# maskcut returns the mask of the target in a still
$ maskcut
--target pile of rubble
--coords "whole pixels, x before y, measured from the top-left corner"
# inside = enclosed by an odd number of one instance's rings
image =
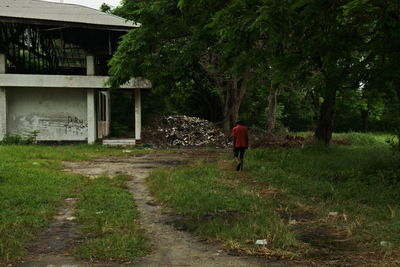
[[[206,120],[195,117],[191,117],[178,115],[176,116],[164,116],[160,118],[155,126],[145,129],[143,134],[146,141],[161,147],[226,147],[228,139],[214,124]]]

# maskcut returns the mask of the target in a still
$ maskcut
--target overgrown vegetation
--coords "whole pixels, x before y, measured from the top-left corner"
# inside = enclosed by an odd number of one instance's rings
[[[386,142],[393,139],[396,152],[398,139],[384,134],[349,133],[345,134],[335,134],[333,138],[349,140],[345,145],[326,146],[317,144],[290,149],[276,148],[260,148],[248,151],[245,160],[245,172],[236,172],[230,154],[214,163],[198,162],[186,167],[155,170],[148,180],[150,189],[159,200],[182,216],[175,222],[177,227],[186,229],[208,239],[221,242],[227,250],[239,254],[250,254],[311,260],[321,263],[331,259],[340,262],[359,264],[371,261],[375,264],[400,264],[397,253],[400,249],[400,175],[398,156]],[[138,213],[134,206],[132,197],[126,189],[127,176],[122,175],[112,178],[104,177],[91,181],[82,177],[59,172],[62,160],[88,160],[94,155],[121,155],[121,150],[97,146],[65,146],[61,147],[0,145],[0,266],[24,256],[24,245],[35,238],[38,232],[45,227],[64,198],[72,196],[79,198],[77,216],[86,236],[86,241],[74,250],[76,256],[89,260],[127,262],[150,251],[142,231],[137,225]],[[263,240],[264,245],[255,245],[256,240]],[[350,255],[359,255],[360,259],[353,259]]]
[[[138,212],[134,206],[132,196],[125,188],[125,183],[129,178],[128,176],[121,175],[111,178],[104,177],[95,179],[82,191],[78,205],[77,218],[86,236],[86,240],[76,248],[74,254],[83,259],[93,261],[120,262],[127,262],[131,261],[137,257],[146,255],[149,251],[149,246],[143,232],[139,227],[137,223],[138,217]]]
[[[301,249],[301,244],[296,239],[296,234],[285,224],[281,220],[273,211],[279,206],[275,199],[262,199],[254,189],[238,181],[234,181],[215,164],[205,164],[198,163],[195,165],[174,170],[169,169],[157,170],[148,178],[151,191],[155,194],[158,199],[184,216],[177,224],[182,227],[204,237],[214,240],[222,241],[227,248],[239,252],[245,251],[256,254],[278,254],[288,256],[293,255],[296,250]],[[256,239],[266,239],[268,246],[260,251],[255,244]]]
[[[234,167],[230,160],[217,164],[191,166],[172,171],[166,170],[155,172],[149,179],[151,190],[159,199],[182,214],[185,227],[207,238],[222,241],[228,249],[242,250],[253,253],[263,253],[267,247],[268,254],[295,255],[301,258],[324,261],[328,258],[342,258],[343,262],[347,261],[352,253],[384,263],[399,262],[399,259],[385,259],[390,251],[397,251],[400,247],[400,198],[400,171],[396,159],[385,141],[389,136],[353,133],[338,137],[352,140],[353,145],[313,145],[301,148],[284,149],[280,148],[261,148],[248,151],[245,165],[246,173],[242,175],[225,170],[227,164],[233,171]],[[267,239],[267,246],[258,248],[254,245],[255,239]]]
[[[131,77],[146,77],[152,81],[153,89],[144,106],[151,107],[151,111],[162,115],[175,113],[201,117],[222,124],[226,133],[238,116],[247,121],[249,126],[265,129],[268,121],[268,128],[287,128],[291,131],[312,131],[319,140],[329,144],[333,131],[379,131],[392,132],[400,126],[400,86],[398,75],[400,68],[399,57],[400,31],[400,9],[395,1],[354,0],[344,1],[328,0],[324,1],[276,0],[267,1],[223,0],[208,1],[204,0],[138,0],[134,1],[123,1],[122,5],[113,10],[104,6],[102,9],[141,24],[124,36],[110,63],[111,84],[117,86],[124,83]]]
[[[36,130],[25,135],[15,134],[6,134],[2,140],[0,140],[0,145],[27,145],[36,143],[36,138],[38,134],[38,133]]]
[[[0,147],[0,265],[2,266],[23,256],[25,252],[25,245],[36,237],[39,231],[48,225],[58,206],[62,205],[64,198],[80,196],[79,190],[87,184],[87,180],[81,177],[60,172],[63,167],[61,161],[87,160],[96,155],[116,155],[121,154],[121,149],[112,149],[101,146],[90,146],[86,145],[76,146],[59,146],[55,147],[43,146],[32,146],[9,145]],[[112,197],[116,197],[120,192],[116,192]],[[126,196],[126,191],[121,193]],[[126,199],[123,203],[127,206]]]

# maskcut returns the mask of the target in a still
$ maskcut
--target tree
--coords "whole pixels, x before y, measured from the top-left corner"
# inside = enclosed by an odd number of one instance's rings
[[[260,94],[257,88],[263,88],[270,93],[268,130],[273,131],[276,99],[276,93],[280,90],[282,98],[290,95],[304,99],[309,108],[298,105],[303,111],[304,122],[315,116],[315,110],[319,109],[315,130],[315,137],[329,145],[334,127],[334,119],[338,101],[350,96],[357,102],[350,108],[363,114],[364,128],[366,128],[369,114],[395,92],[400,104],[399,53],[400,42],[399,7],[395,1],[357,0],[329,0],[323,1],[301,0],[230,0],[226,1],[196,0],[139,0],[126,2],[114,11],[120,15],[140,23],[141,27],[130,32],[124,37],[117,52],[111,62],[112,83],[117,86],[133,76],[143,76],[152,80],[156,90],[176,93],[183,102],[188,99],[185,94],[194,95],[196,87],[206,95],[215,96],[219,104],[215,111],[224,123],[225,132],[229,131],[231,122],[238,118],[240,106],[248,89],[263,97],[263,103],[267,103],[265,94]],[[340,104],[341,111],[350,110],[347,106]],[[291,101],[283,101],[287,106]],[[297,124],[296,128],[304,128]]]
[[[224,7],[226,1],[201,1],[193,4],[185,1],[174,1],[160,0],[148,1],[142,0],[137,2],[127,1],[118,10],[118,14],[125,13],[124,17],[127,17],[141,24],[141,27],[130,31],[122,40],[116,53],[111,61],[111,84],[117,86],[123,83],[133,76],[141,76],[150,79],[157,90],[175,90],[177,82],[191,81],[197,86],[205,80],[198,78],[199,74],[207,78],[208,82],[212,84],[211,90],[217,92],[225,132],[229,132],[232,122],[237,119],[240,105],[247,87],[247,77],[245,73],[232,71],[232,69],[226,68],[225,59],[225,47],[218,43],[215,33],[208,25],[216,12]]]
[[[360,74],[366,87],[370,88],[370,90],[378,90],[388,96],[392,95],[392,92],[396,92],[397,96],[398,109],[397,124],[397,130],[400,129],[400,80],[399,76],[400,68],[400,52],[398,48],[400,47],[400,5],[398,1],[353,0],[344,6],[344,15],[352,20],[354,24],[358,25],[358,32],[365,38],[362,47],[363,56],[361,64],[363,68]]]
[[[107,13],[112,13],[112,10],[110,6],[105,3],[103,3],[100,7],[100,11]]]

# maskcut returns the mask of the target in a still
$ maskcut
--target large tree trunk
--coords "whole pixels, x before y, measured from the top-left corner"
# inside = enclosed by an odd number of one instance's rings
[[[271,134],[275,133],[276,127],[276,121],[277,101],[277,97],[278,93],[279,83],[277,83],[271,82],[271,91],[269,92],[268,99],[268,114],[267,119],[266,130],[267,134]]]
[[[310,92],[310,94],[312,103],[313,113],[312,121],[312,125],[309,126],[308,129],[315,132],[315,131],[317,127],[319,117],[320,105],[320,99],[319,92],[316,90],[314,90]]]
[[[245,94],[247,85],[247,77],[242,78],[244,79],[237,79],[233,80],[233,86],[232,91],[233,97],[231,98],[232,100],[231,122],[234,123],[239,120],[239,110]]]
[[[230,102],[231,94],[229,88],[225,88],[224,93],[225,91],[225,95],[222,95],[222,94],[219,96],[221,101],[223,113],[223,130],[226,135],[228,135],[230,134],[231,124],[231,118],[230,113],[231,115]]]
[[[398,142],[398,148],[400,152],[400,82],[399,84],[398,82],[397,86],[397,90],[398,106],[398,123],[399,125],[397,125],[398,129],[397,128]]]
[[[229,135],[231,130],[232,125],[238,120],[239,116],[239,112],[242,101],[244,97],[247,85],[247,78],[241,79],[234,79],[230,81],[225,89],[225,95],[220,95],[221,102],[223,106],[223,128],[225,134]]]
[[[361,131],[364,132],[368,132],[369,128],[369,108],[367,109],[362,109],[361,112]]]
[[[398,83],[397,87],[397,91],[398,105],[399,111],[398,109],[399,115],[400,118],[400,83]]]
[[[232,123],[230,119],[230,116],[226,116],[223,121],[223,130],[226,135],[229,136],[231,132],[231,127]]]
[[[319,120],[317,128],[315,132],[315,136],[318,141],[323,141],[327,146],[330,142],[332,137],[334,122],[334,114],[336,98],[336,94],[338,83],[333,79],[330,81],[328,81],[324,98],[324,100],[321,106]]]
[[[244,96],[248,79],[246,74],[241,78],[232,77],[228,81],[227,77],[227,73],[221,73],[217,72],[214,68],[210,68],[209,65],[218,66],[219,64],[219,60],[222,53],[219,51],[206,51],[202,56],[199,62],[202,67],[209,77],[214,81],[215,85],[221,89],[222,93],[218,96],[221,104],[222,110],[222,121],[224,133],[228,135],[230,134],[232,124],[238,119],[240,106]]]

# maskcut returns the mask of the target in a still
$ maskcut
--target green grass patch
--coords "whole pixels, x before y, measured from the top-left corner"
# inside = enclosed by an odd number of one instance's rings
[[[96,261],[110,261],[127,262],[133,260],[137,257],[146,255],[150,249],[143,232],[138,226],[137,222],[138,218],[138,212],[133,203],[132,195],[124,188],[125,182],[129,177],[123,175],[119,175],[111,179],[104,177],[93,180],[90,184],[85,187],[77,204],[78,206],[77,217],[78,221],[81,225],[87,239],[75,249],[74,254],[82,259]]]
[[[4,266],[8,263],[24,255],[24,245],[35,238],[39,231],[45,228],[49,223],[57,208],[66,197],[75,196],[77,192],[85,183],[85,179],[78,176],[59,172],[62,168],[62,161],[72,161],[87,160],[95,156],[108,155],[116,155],[123,156],[122,148],[110,148],[97,145],[62,146],[51,146],[29,145],[25,146],[11,145],[2,145],[0,149],[0,266]],[[144,153],[144,151],[134,151],[131,153]]]
[[[388,140],[394,136],[386,133],[367,133],[351,132],[349,133],[337,133],[333,134],[333,139],[340,139],[342,138],[348,140],[352,145],[357,146],[379,146],[383,144],[387,143]]]
[[[183,219],[177,222],[178,225],[209,239],[222,241],[227,248],[242,250],[252,253],[262,253],[264,248],[253,246],[256,239],[266,239],[268,252],[286,255],[319,255],[325,246],[335,244],[340,252],[340,242],[335,240],[349,240],[343,246],[361,243],[370,247],[381,248],[381,241],[389,242],[391,248],[400,248],[400,174],[398,161],[386,141],[388,135],[380,135],[351,133],[349,134],[338,134],[336,138],[348,138],[353,145],[334,145],[328,146],[317,144],[299,148],[286,149],[282,148],[249,150],[246,154],[245,163],[246,173],[242,176],[226,170],[217,164],[198,164],[194,166],[160,170],[153,172],[148,181],[153,194],[166,205],[183,215]],[[229,159],[230,169],[234,170],[231,153],[225,156],[225,162]],[[328,212],[336,212],[338,217],[330,217]],[[291,226],[291,218],[297,219]],[[309,241],[314,237],[316,242]]]
[[[384,133],[371,133],[350,132],[348,133],[333,133],[332,138],[333,142],[342,140],[347,142],[352,145],[357,146],[372,146],[370,145],[377,146],[387,144],[388,141],[396,136],[394,134]],[[313,137],[315,133],[311,132],[296,132],[295,135],[305,137]]]
[[[174,169],[163,169],[154,171],[148,179],[151,191],[156,195],[158,199],[184,216],[183,220],[176,222],[181,226],[211,240],[217,240],[223,242],[227,248],[247,251],[251,253],[262,253],[254,243],[259,239],[266,239],[268,243],[267,247],[283,254],[289,255],[293,251],[302,247],[301,243],[296,240],[295,234],[273,211],[279,204],[273,199],[264,199],[257,195],[253,188],[235,180],[230,180],[226,173],[221,170],[216,164],[198,165]]]
[[[316,145],[305,148],[285,149],[259,149],[251,151],[247,154],[247,166],[254,178],[259,182],[266,185],[271,185],[283,192],[290,203],[303,203],[311,206],[319,210],[322,216],[330,211],[335,211],[346,215],[349,224],[356,225],[352,229],[355,238],[379,246],[381,240],[392,243],[396,247],[400,247],[400,174],[398,162],[389,147],[383,142],[383,137],[350,133],[344,137],[357,139],[356,145],[348,146],[331,145],[330,147]]]
[[[19,161],[12,158],[0,160],[0,265],[23,255],[26,242],[32,240],[39,231],[48,224],[51,217],[54,213],[57,206],[60,205],[63,199],[74,194],[75,190],[80,187],[83,181],[81,177],[55,172],[37,165],[33,165],[28,161]],[[1,153],[1,158],[6,156]]]

